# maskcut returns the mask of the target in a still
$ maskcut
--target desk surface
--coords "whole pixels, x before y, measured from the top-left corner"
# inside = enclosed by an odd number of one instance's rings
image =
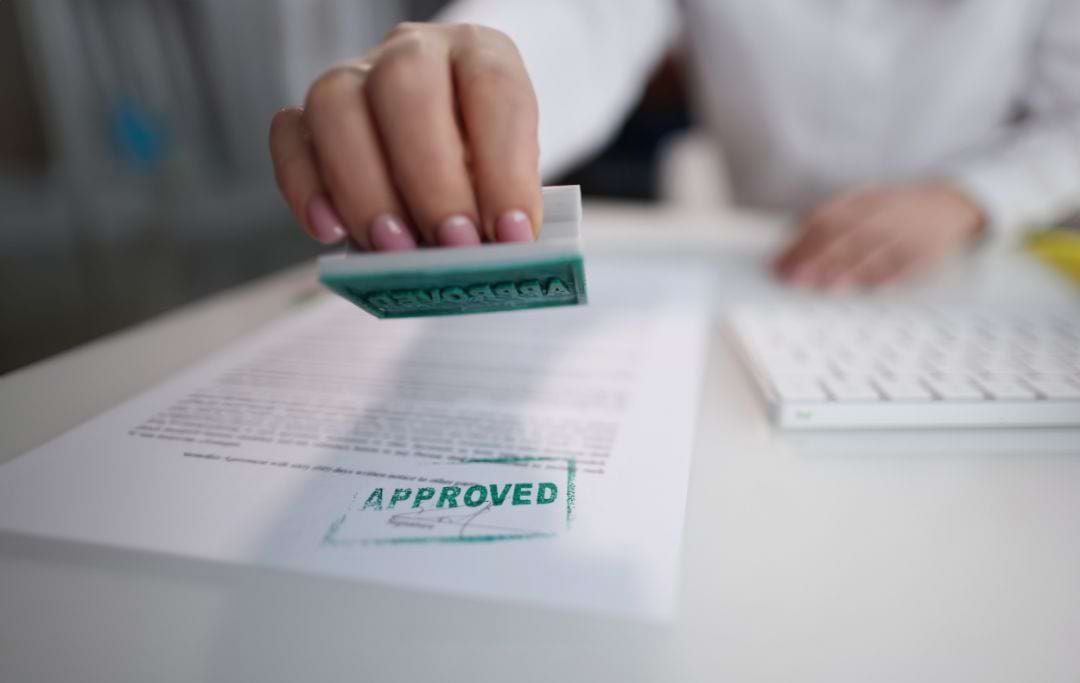
[[[280,573],[18,538],[0,538],[0,680],[372,680],[758,680],[1077,681],[1080,668],[1080,432],[971,434],[892,438],[842,437],[815,448],[771,431],[752,389],[719,334],[711,348],[689,492],[679,615],[671,625],[649,625]],[[0,463],[120,402],[317,292],[312,268],[301,267],[233,291],[0,379]],[[781,300],[792,295],[770,283],[760,267],[779,238],[780,222],[747,214],[719,217],[594,205],[587,208],[588,237],[597,250],[707,260],[717,265],[717,314],[735,302]],[[1061,282],[1021,257],[988,257],[957,264],[930,282],[891,296],[1027,302],[1076,299]]]

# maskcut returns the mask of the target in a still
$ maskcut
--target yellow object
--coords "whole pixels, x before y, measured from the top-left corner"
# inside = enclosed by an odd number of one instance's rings
[[[1028,241],[1027,247],[1030,252],[1048,264],[1063,272],[1075,281],[1080,282],[1080,232],[1071,230],[1059,229],[1052,229],[1035,234]]]

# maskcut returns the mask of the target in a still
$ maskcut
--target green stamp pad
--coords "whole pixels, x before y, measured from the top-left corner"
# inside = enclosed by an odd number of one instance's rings
[[[407,252],[377,253],[353,252],[322,257],[319,261],[321,283],[378,318],[392,318],[468,314],[584,304],[587,299],[580,235],[581,202],[579,186],[543,188],[544,219],[539,238],[532,243],[490,244],[460,248],[425,248]]]

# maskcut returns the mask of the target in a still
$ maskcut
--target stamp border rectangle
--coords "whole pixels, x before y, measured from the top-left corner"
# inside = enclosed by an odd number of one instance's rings
[[[335,519],[324,534],[321,545],[329,547],[341,547],[391,545],[473,543],[488,543],[557,537],[557,532],[547,532],[504,534],[488,534],[480,536],[424,536],[345,540],[338,539],[337,534],[350,512],[346,511]],[[561,461],[566,463],[567,469],[565,496],[566,504],[565,531],[569,531],[575,518],[576,500],[576,459],[545,456],[509,456],[486,458],[465,458],[453,464],[508,464]]]

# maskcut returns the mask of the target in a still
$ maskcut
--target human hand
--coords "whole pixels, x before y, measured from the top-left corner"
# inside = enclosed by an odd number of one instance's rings
[[[799,226],[799,234],[774,263],[777,274],[786,281],[812,287],[876,286],[900,280],[929,267],[976,238],[984,229],[986,219],[981,209],[963,192],[949,184],[938,182],[899,188],[874,188],[858,190],[838,195],[810,213]]]
[[[333,244],[348,235],[363,248],[386,251],[416,248],[417,243],[464,247],[484,240],[505,242],[533,240],[542,222],[536,99],[522,60],[510,38],[493,29],[469,25],[401,24],[365,57],[329,69],[310,86],[304,107],[286,108],[273,117],[269,143],[279,188],[299,222],[313,238]]]

